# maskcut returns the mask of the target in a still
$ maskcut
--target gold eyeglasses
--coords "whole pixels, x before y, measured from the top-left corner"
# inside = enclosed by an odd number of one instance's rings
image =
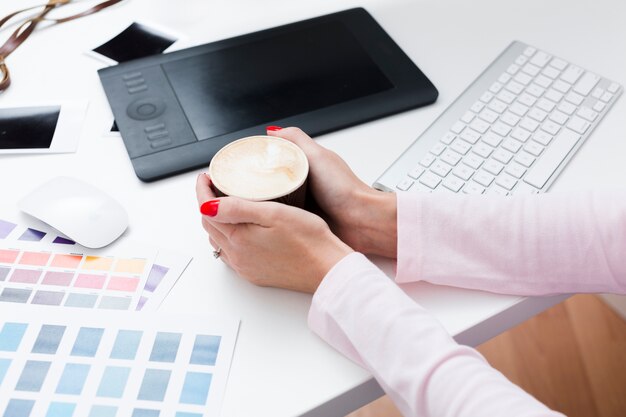
[[[0,92],[4,91],[10,86],[11,82],[10,73],[6,64],[6,58],[22,44],[32,33],[40,22],[45,21],[52,22],[53,25],[62,23],[93,14],[101,10],[125,0],[109,0],[99,3],[84,11],[70,16],[58,19],[50,19],[46,17],[51,11],[59,7],[69,4],[73,0],[49,0],[46,4],[30,7],[11,13],[0,20],[0,32],[5,24],[20,14],[37,9],[43,8],[44,9],[33,17],[29,17],[17,25],[17,28],[0,48]]]

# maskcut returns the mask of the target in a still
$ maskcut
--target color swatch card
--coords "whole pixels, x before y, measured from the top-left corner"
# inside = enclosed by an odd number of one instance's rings
[[[154,261],[155,252],[150,250],[123,250],[117,246],[115,254],[107,253],[106,249],[88,252],[61,250],[54,246],[33,242],[11,241],[0,241],[0,303],[36,304],[84,308],[92,308],[114,310],[135,310],[139,303],[141,294]]]
[[[162,315],[155,313],[102,312],[89,309],[78,315],[71,310],[37,306],[4,305],[0,305],[0,417],[199,417],[218,416],[225,390],[239,325],[236,319],[220,319],[202,315],[190,316]]]
[[[155,311],[164,300],[191,261],[192,257],[162,248],[156,256],[154,263],[151,268],[137,304],[136,311],[145,309]],[[71,240],[59,235],[54,229],[46,225],[40,224],[36,226],[32,225],[19,224],[15,222],[0,218],[0,240],[39,242],[62,250],[83,251],[89,251],[89,249],[80,246]]]

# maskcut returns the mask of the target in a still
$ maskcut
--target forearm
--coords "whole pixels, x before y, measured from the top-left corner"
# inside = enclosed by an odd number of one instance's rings
[[[626,293],[626,263],[623,256],[626,251],[626,194],[603,195],[589,194],[551,194],[502,198],[478,196],[432,195],[398,194],[398,282],[423,280],[438,284],[467,287],[495,292],[525,295],[542,295],[573,292],[603,292]]]
[[[360,254],[352,254],[336,265],[326,277],[314,297],[309,318],[310,327],[325,340],[345,355],[370,370],[384,389],[388,393],[405,416],[526,416],[555,416],[560,414],[552,412],[491,368],[480,354],[473,349],[458,345],[429,313],[411,300],[390,280]]]
[[[355,191],[354,199],[359,202],[357,206],[359,211],[352,216],[353,224],[349,225],[354,230],[358,230],[360,238],[354,249],[360,252],[364,253],[392,258],[397,258],[397,199],[394,193],[383,192],[371,189]]]

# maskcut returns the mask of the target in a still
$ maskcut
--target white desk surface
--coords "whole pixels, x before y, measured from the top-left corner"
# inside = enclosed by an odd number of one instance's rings
[[[162,307],[164,311],[227,313],[240,317],[242,321],[222,414],[226,417],[257,416],[287,417],[302,416],[339,416],[376,398],[382,391],[368,373],[345,359],[309,331],[305,323],[311,296],[274,289],[256,287],[235,276],[224,264],[212,258],[195,201],[194,188],[197,171],[145,185],[136,178],[120,137],[105,136],[113,120],[96,72],[101,63],[83,54],[137,20],[155,23],[185,35],[190,42],[203,43],[361,5],[371,13],[440,90],[439,100],[433,105],[319,137],[318,142],[340,154],[363,180],[371,184],[380,174],[512,40],[517,39],[536,46],[626,85],[626,3],[621,0],[588,1],[556,0],[503,1],[499,0],[396,1],[388,0],[319,0],[306,2],[279,0],[130,0],[117,7],[83,19],[37,32],[7,60],[13,75],[13,86],[0,96],[0,106],[42,100],[89,99],[89,108],[77,154],[0,156],[0,214],[14,215],[16,200],[51,176],[74,175],[98,186],[117,198],[129,212],[131,224],[126,237],[193,254],[193,261]],[[525,299],[415,283],[404,288],[434,314],[459,341],[476,345],[564,298]],[[626,100],[621,99],[563,172],[551,191],[624,185],[626,145]],[[41,0],[0,2],[0,16],[26,4],[38,4]],[[391,276],[394,267],[390,262],[375,260]]]

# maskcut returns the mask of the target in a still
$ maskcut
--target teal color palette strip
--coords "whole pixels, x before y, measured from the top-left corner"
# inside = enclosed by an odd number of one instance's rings
[[[8,404],[2,417],[29,417],[34,406],[36,400],[11,399]]]
[[[88,416],[89,417],[116,417],[117,411],[117,407],[104,405],[93,405]]]
[[[46,415],[46,417],[72,417],[74,413],[75,407],[76,409],[76,404],[71,403],[57,402],[52,402],[48,408]]]
[[[60,394],[79,395],[81,394],[90,370],[90,365],[86,364],[68,363],[65,366],[56,388],[56,393]]]
[[[25,364],[19,379],[14,390],[18,391],[39,392],[44,382],[52,362],[44,361],[36,361],[28,360]]]
[[[180,402],[186,404],[193,404],[202,405],[206,404],[212,378],[212,374],[195,372],[187,372],[180,398]]]
[[[221,338],[220,336],[203,335],[197,335],[195,340],[190,362],[192,364],[215,366],[220,344]]]
[[[156,401],[163,401],[169,382],[171,374],[171,371],[158,369],[146,369],[139,392],[138,397],[139,400]]]
[[[160,414],[159,410],[147,409],[134,409],[133,412],[132,417],[159,417]]]
[[[52,325],[43,325],[39,333],[32,350],[33,353],[49,354],[54,355],[57,351],[66,328],[66,326]]]
[[[24,323],[12,323],[8,322],[10,323],[5,323],[0,333],[0,351],[6,351],[13,352],[17,351],[28,325]]]
[[[93,328],[81,327],[71,352],[71,356],[94,357],[96,353],[104,331],[102,328]]]
[[[120,330],[117,335],[111,353],[110,357],[114,359],[122,359],[131,360],[135,359],[138,347],[140,343],[143,332],[139,331],[124,330]]]
[[[97,397],[122,398],[130,372],[130,368],[126,367],[107,366],[106,368],[97,391]]]
[[[182,335],[181,333],[158,332],[154,342],[150,357],[150,361],[161,362],[174,362],[176,358],[177,353]]]

